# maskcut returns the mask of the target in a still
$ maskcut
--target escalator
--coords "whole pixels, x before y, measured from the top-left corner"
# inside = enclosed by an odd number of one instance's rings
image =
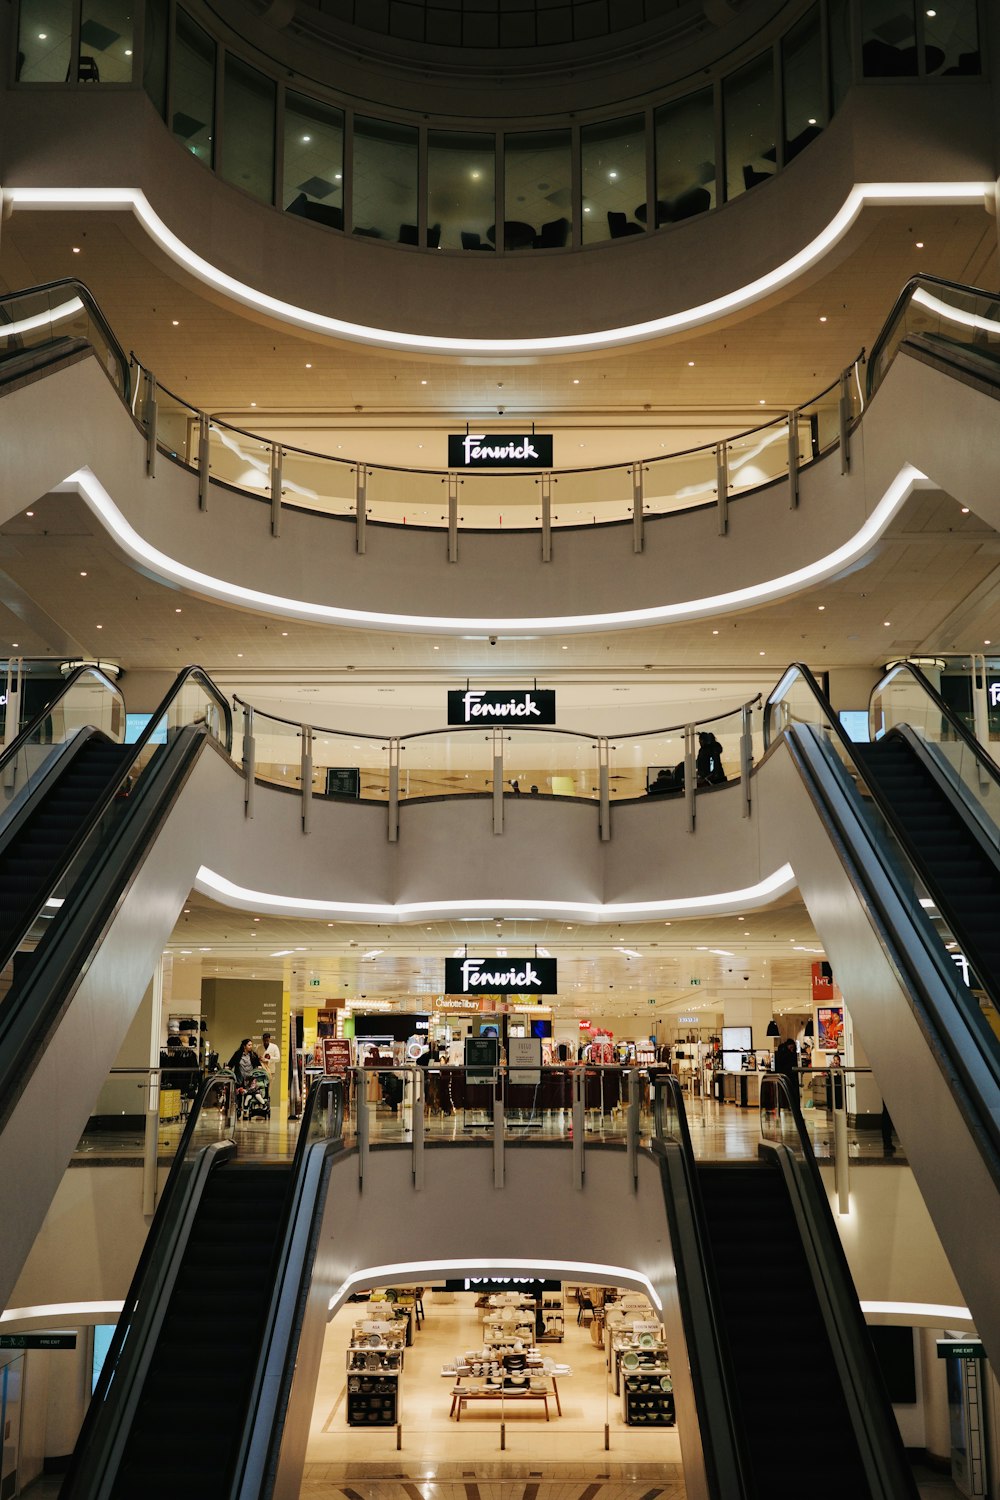
[[[1000,1233],[1000,769],[917,668],[906,663],[891,668],[873,691],[869,707],[870,744],[852,743],[808,668],[791,666],[765,704],[765,736],[770,749],[782,742],[786,756],[767,756],[757,772],[759,817],[783,828],[782,846],[832,968],[929,1212],[991,1361],[1000,1359],[1000,1316],[992,1259],[984,1250]]]
[[[173,1500],[178,1495],[212,1495],[217,1500],[248,1500],[265,1492],[274,1468],[327,1187],[330,1157],[341,1148],[343,1098],[341,1081],[324,1078],[309,1092],[292,1161],[242,1161],[234,1138],[235,1078],[225,1073],[208,1080],[188,1122],[61,1491],[62,1500]]]
[[[695,1155],[685,1115],[683,1091],[675,1078],[656,1079],[656,1137],[652,1150],[661,1158],[665,1197],[709,1493],[716,1500],[798,1500],[805,1491],[821,1500],[916,1500],[916,1491],[836,1228],[799,1111],[781,1077],[768,1074],[762,1081],[761,1118],[764,1135],[755,1160],[701,1160]],[[804,1465],[800,1434],[828,1435],[821,1464]]]
[[[199,667],[182,671],[134,744],[120,744],[125,718],[118,689],[93,668],[71,678],[63,691],[0,757],[0,928],[4,986],[0,993],[0,1175],[7,1197],[6,1229],[0,1240],[0,1303],[6,1303],[95,1099],[113,1063],[180,908],[189,893],[199,859],[195,836],[211,817],[211,793],[191,777],[205,747],[214,742],[228,752],[232,733],[229,705]]]

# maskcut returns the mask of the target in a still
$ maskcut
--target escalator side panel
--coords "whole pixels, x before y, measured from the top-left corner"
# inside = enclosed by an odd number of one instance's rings
[[[0,1238],[0,1304],[7,1305],[21,1267],[37,1234],[72,1153],[162,953],[177,916],[190,892],[206,842],[225,842],[226,832],[242,814],[242,783],[221,756],[203,752],[177,798],[167,820],[121,900],[104,935],[77,984],[71,1000],[8,1115],[0,1137],[0,1179],[5,1185],[5,1232]],[[32,1162],[32,1172],[24,1171],[24,1161]]]
[[[971,1086],[933,1036],[905,978],[900,953],[915,954],[919,945],[911,914],[882,867],[865,866],[865,880],[878,896],[886,921],[870,908],[851,875],[851,864],[862,859],[862,851],[842,849],[821,808],[817,806],[790,752],[772,754],[757,773],[755,805],[761,833],[761,867],[773,868],[787,858],[795,869],[798,886],[829,958],[901,1138],[922,1195],[994,1364],[1000,1361],[1000,1301],[995,1294],[995,1272],[982,1247],[1000,1243],[1000,1198],[985,1142],[977,1143],[970,1133],[969,1112],[960,1102]],[[1000,1101],[987,1076],[973,1080],[996,1118],[1000,1121]],[[842,797],[845,819],[853,817],[851,805]],[[824,787],[828,796],[842,795],[832,784]]]

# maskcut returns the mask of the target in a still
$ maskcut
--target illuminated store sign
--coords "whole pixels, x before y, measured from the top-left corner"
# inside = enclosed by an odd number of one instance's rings
[[[557,960],[539,958],[507,960],[492,958],[446,958],[445,963],[445,989],[449,995],[475,994],[484,991],[494,994],[557,994]]]
[[[509,691],[448,690],[448,725],[477,725],[488,726],[513,723],[520,725],[555,725],[555,691],[534,689]]]
[[[453,470],[464,470],[510,468],[528,469],[551,468],[553,464],[553,436],[549,434],[523,434],[471,433],[448,435],[448,467]]]

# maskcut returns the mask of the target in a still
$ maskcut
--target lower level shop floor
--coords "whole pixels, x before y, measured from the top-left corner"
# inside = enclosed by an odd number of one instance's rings
[[[346,1417],[348,1343],[359,1310],[347,1303],[328,1326],[308,1448],[309,1478],[324,1470],[331,1479],[358,1472],[358,1464],[382,1466],[380,1477],[404,1475],[415,1480],[442,1479],[447,1465],[449,1480],[486,1477],[491,1465],[517,1466],[517,1476],[536,1483],[570,1467],[567,1479],[605,1474],[614,1478],[650,1478],[650,1488],[682,1483],[680,1441],[676,1428],[645,1430],[625,1425],[619,1397],[612,1392],[603,1344],[594,1344],[589,1325],[576,1323],[576,1307],[568,1306],[564,1341],[543,1345],[543,1352],[573,1372],[557,1378],[561,1416],[550,1399],[548,1422],[540,1403],[508,1404],[502,1424],[498,1402],[470,1403],[459,1422],[451,1413],[454,1378],[441,1375],[459,1352],[483,1346],[482,1316],[473,1293],[436,1294],[429,1290],[424,1297],[425,1318],[405,1356],[399,1395],[399,1428],[349,1428]],[[675,1487],[663,1499],[684,1493]],[[478,1500],[496,1500],[482,1491]]]

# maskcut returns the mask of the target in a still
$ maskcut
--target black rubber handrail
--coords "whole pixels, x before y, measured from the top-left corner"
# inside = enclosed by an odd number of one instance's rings
[[[5,747],[0,757],[0,774],[36,732],[76,682],[84,676],[94,676],[101,680],[118,699],[124,720],[126,710],[124,697],[117,685],[95,665],[83,664],[72,672],[65,680],[53,684],[59,688],[53,698],[49,700],[21,730],[13,741]]]
[[[900,291],[873,344],[868,356],[866,376],[866,393],[869,401],[881,382],[877,375],[877,367],[885,346],[895,331],[896,327],[915,291],[922,286],[935,286],[995,303],[1000,302],[1000,294],[937,276],[919,273],[908,280]]]
[[[129,359],[112,330],[96,299],[86,284],[77,278],[62,278],[16,291],[3,293],[0,297],[0,308],[24,299],[41,296],[64,289],[71,290],[82,302],[88,315],[97,326],[111,351],[119,371],[123,399],[127,405],[131,405],[131,376]],[[2,336],[2,324],[0,324],[0,336]]]

